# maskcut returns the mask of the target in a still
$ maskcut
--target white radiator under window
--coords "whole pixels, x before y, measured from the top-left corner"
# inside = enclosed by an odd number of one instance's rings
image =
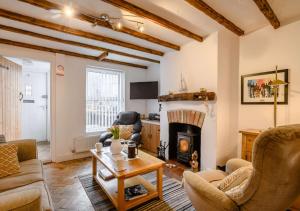
[[[95,148],[95,144],[99,142],[100,135],[91,135],[89,136],[81,136],[73,139],[73,148],[72,152],[75,153],[87,152],[91,149]]]

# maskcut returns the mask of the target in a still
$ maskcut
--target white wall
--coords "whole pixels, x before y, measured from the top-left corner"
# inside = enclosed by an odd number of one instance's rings
[[[133,101],[129,100],[129,83],[132,81],[146,81],[146,70],[131,68],[119,65],[114,65],[106,63],[101,63],[94,61],[56,54],[21,48],[0,44],[0,55],[21,58],[29,58],[42,61],[47,61],[51,63],[51,92],[52,132],[51,136],[52,158],[55,161],[59,161],[77,158],[86,155],[76,155],[71,153],[73,145],[73,139],[77,137],[85,134],[85,69],[87,65],[98,66],[115,69],[122,70],[125,72],[126,88],[126,110],[135,110],[144,114],[146,110],[146,103],[144,100],[138,101]],[[55,76],[55,68],[57,64],[62,64],[65,68],[65,76]]]
[[[212,91],[217,91],[218,51],[218,33],[214,33],[207,38],[201,43],[193,41],[181,47],[180,52],[171,52],[165,54],[161,61],[160,74],[160,90],[161,94],[166,94],[170,91],[178,91],[180,84],[180,74],[182,73],[187,83],[188,89],[190,91],[198,91],[202,86]],[[216,106],[215,103],[209,103],[209,110],[202,102],[186,102],[180,101],[176,102],[172,102],[162,103],[161,120],[161,139],[164,141],[168,141],[169,137],[168,136],[169,129],[168,128],[167,111],[175,109],[182,109],[182,108],[201,111],[207,113],[202,130],[201,141],[201,169],[211,168],[215,168],[216,164],[216,117],[215,110]]]
[[[238,129],[238,106],[239,100],[238,96],[239,72],[239,37],[232,33],[226,30],[221,30],[223,31],[219,31],[218,42],[219,40],[218,53],[218,80],[217,103],[217,112],[218,116],[217,121],[217,137],[217,163],[220,165],[225,165],[226,161],[231,158],[237,156],[237,149]]]
[[[160,74],[161,94],[168,94],[169,91],[178,92],[180,85],[180,76],[182,72],[187,84],[188,92],[199,91],[202,87],[217,93],[217,101],[205,103],[201,102],[182,102],[184,101],[162,103],[161,120],[161,139],[168,142],[168,128],[167,111],[175,109],[188,109],[200,111],[206,113],[201,136],[201,169],[215,169],[217,165],[224,165],[226,161],[230,158],[236,157],[237,152],[238,116],[238,91],[236,87],[238,86],[238,76],[239,37],[226,30],[222,30],[213,34],[206,38],[204,42],[200,43],[196,41],[191,42],[181,47],[181,51],[168,53],[162,58],[161,63]]]
[[[146,71],[146,80],[149,81],[158,81],[158,85],[159,85],[158,89],[160,94],[160,64],[151,64],[153,65],[149,66],[148,71]],[[159,113],[159,107],[158,100],[156,99],[152,99],[150,100],[146,100],[146,115],[148,115],[150,113]]]
[[[283,26],[275,30],[270,26],[264,28],[241,38],[240,43],[240,75],[274,70],[277,64],[279,69],[289,69],[289,101],[288,105],[278,105],[278,125],[291,124],[300,122],[300,52],[300,21],[299,21]],[[265,129],[273,126],[273,105],[239,105],[239,129],[252,128]]]
[[[278,123],[279,125],[299,122],[300,116],[299,106],[300,104],[300,49],[300,21],[298,21],[287,25],[283,26],[276,30],[271,27],[266,27],[247,36],[241,39],[240,48],[240,75],[265,71],[270,71],[274,70],[277,64],[279,69],[289,69],[289,105],[278,105]],[[240,128],[252,127],[255,128],[267,128],[273,126],[273,105],[240,105]],[[261,116],[258,122],[256,116],[248,115],[253,112]]]
[[[56,136],[57,152],[57,160],[72,159],[82,155],[73,155],[71,151],[73,147],[73,139],[77,137],[85,135],[85,98],[86,88],[85,90],[86,82],[85,80],[86,76],[86,72],[85,68],[89,65],[94,66],[99,66],[99,63],[92,61],[62,55],[58,55],[57,58],[62,57],[65,57],[60,59],[60,63],[63,63],[65,70],[65,76],[61,77],[57,76],[56,94],[57,104],[57,118],[56,122],[57,128]],[[137,111],[145,114],[146,105],[145,100],[129,100],[129,83],[135,81],[145,81],[145,70],[133,69],[121,66],[117,67],[105,64],[105,67],[117,68],[125,71],[125,109]]]

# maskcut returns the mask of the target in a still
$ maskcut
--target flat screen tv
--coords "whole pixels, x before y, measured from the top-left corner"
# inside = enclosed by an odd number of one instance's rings
[[[158,81],[150,81],[148,82],[131,82],[130,85],[130,99],[157,99],[158,97]]]

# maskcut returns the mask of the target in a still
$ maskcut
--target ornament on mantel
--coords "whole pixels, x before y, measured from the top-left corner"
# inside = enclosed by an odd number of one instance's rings
[[[186,92],[187,90],[187,85],[182,73],[181,72],[180,79],[180,87],[179,92]]]

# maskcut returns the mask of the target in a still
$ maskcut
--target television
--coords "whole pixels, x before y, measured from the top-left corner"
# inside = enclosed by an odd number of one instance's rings
[[[130,85],[130,99],[157,99],[158,97],[158,81],[150,81],[148,82],[131,82]]]

